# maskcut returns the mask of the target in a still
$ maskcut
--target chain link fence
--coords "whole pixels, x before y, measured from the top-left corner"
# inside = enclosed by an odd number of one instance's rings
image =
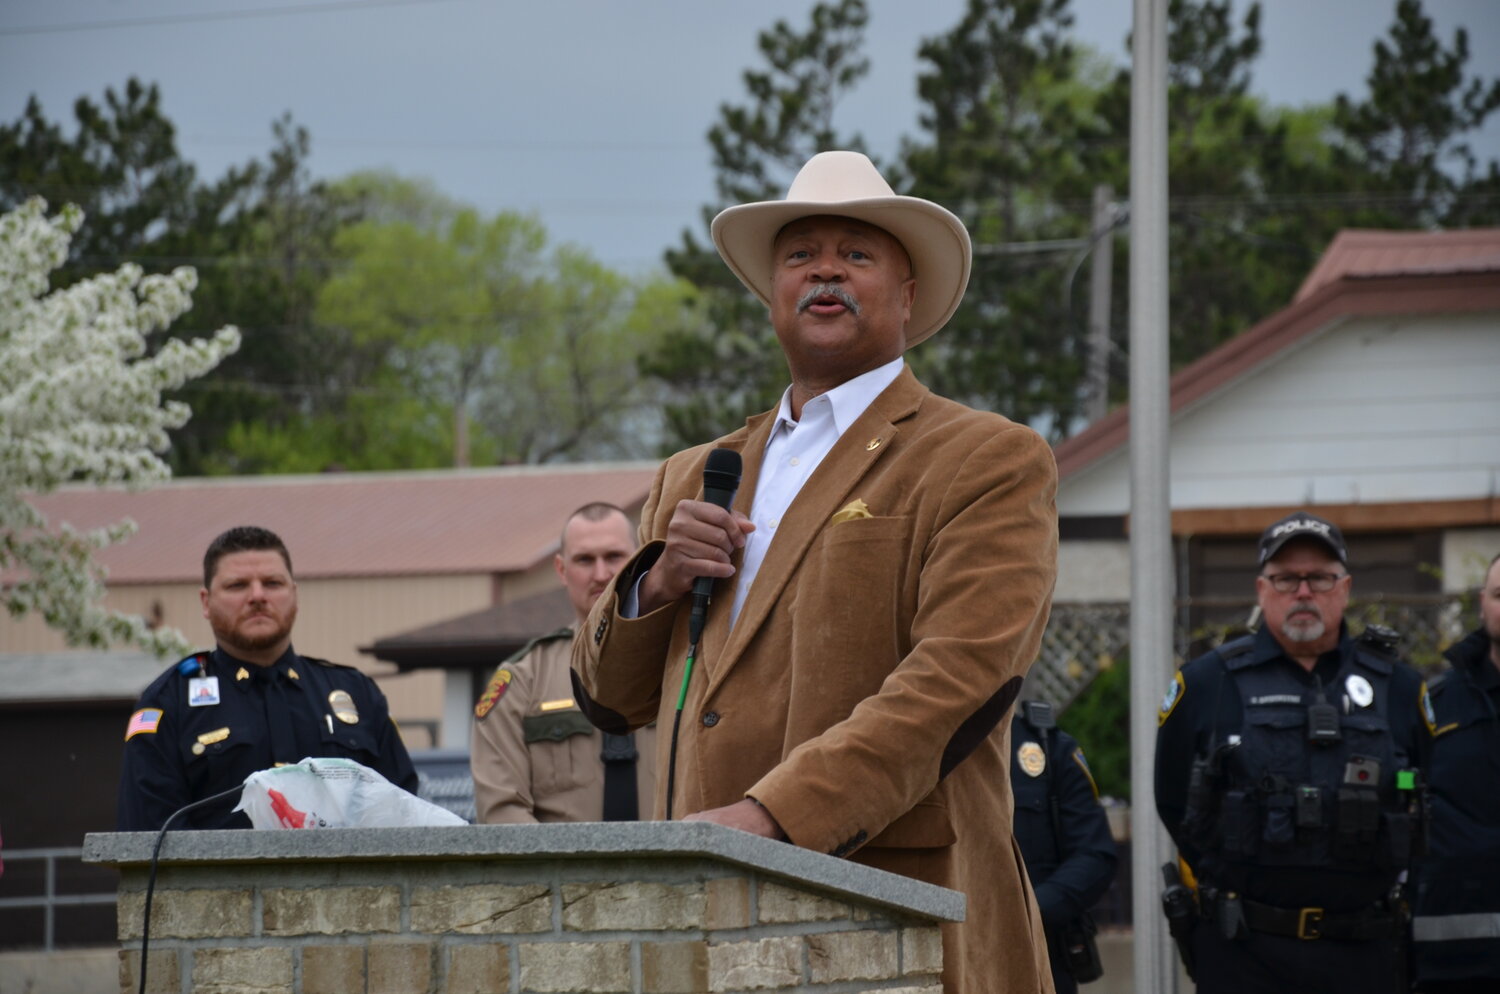
[[[1129,654],[1129,602],[1055,603],[1036,664],[1030,672],[1026,693],[1052,702],[1059,712],[1074,700],[1100,672]],[[1381,624],[1401,633],[1400,655],[1428,674],[1442,669],[1442,650],[1479,624],[1473,595],[1435,595],[1375,596],[1351,601],[1345,614],[1351,630],[1357,634],[1368,624]],[[1248,631],[1255,601],[1199,598],[1178,600],[1175,605],[1174,647],[1177,666],[1225,640]],[[1202,616],[1244,619],[1239,623],[1191,623],[1189,619]]]

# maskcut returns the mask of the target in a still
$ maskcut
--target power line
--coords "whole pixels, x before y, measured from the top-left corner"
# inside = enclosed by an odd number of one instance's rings
[[[15,36],[159,26],[163,25],[255,19],[303,14],[340,12],[359,9],[430,5],[453,2],[453,0],[333,0],[329,2],[208,12],[198,12],[69,24],[36,25],[0,28],[0,36]]]

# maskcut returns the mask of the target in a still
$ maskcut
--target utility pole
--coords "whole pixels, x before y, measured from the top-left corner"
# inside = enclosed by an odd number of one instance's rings
[[[1170,402],[1168,380],[1168,190],[1166,53],[1168,0],[1134,0],[1130,162],[1130,505],[1131,613],[1130,734],[1132,786],[1131,816],[1134,950],[1134,990],[1143,994],[1173,994],[1179,977],[1160,905],[1160,865],[1171,858],[1170,841],[1156,814],[1153,783],[1157,703],[1173,667],[1172,613],[1173,571],[1168,456]]]
[[[1110,325],[1113,229],[1115,222],[1112,188],[1105,183],[1094,188],[1090,241],[1092,249],[1087,370],[1087,393],[1086,418],[1092,423],[1104,416],[1108,409],[1109,379]]]

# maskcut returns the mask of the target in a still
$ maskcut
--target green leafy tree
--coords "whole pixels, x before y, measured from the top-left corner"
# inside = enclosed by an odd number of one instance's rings
[[[708,132],[716,178],[717,203],[702,209],[704,229],[719,210],[729,205],[781,197],[795,173],[814,153],[832,148],[863,149],[858,134],[842,134],[835,128],[834,115],[838,102],[870,68],[861,50],[868,13],[864,0],[839,0],[815,4],[806,30],[799,32],[782,20],[758,36],[759,49],[766,65],[743,73],[748,103],[720,105],[719,118]],[[642,360],[641,371],[665,387],[663,451],[669,451],[708,440],[736,428],[747,415],[774,406],[787,381],[786,367],[764,306],[740,285],[706,240],[684,231],[681,246],[665,253],[670,272],[697,289],[667,326],[659,346]]]
[[[423,210],[426,228],[408,220],[364,221],[343,231],[336,247],[347,263],[323,287],[317,310],[318,322],[344,334],[372,371],[370,381],[416,405],[416,432],[397,436],[401,452],[412,452],[425,466],[435,454],[422,445],[443,436],[433,429],[432,411],[449,412],[452,463],[528,463],[641,454],[653,447],[659,431],[649,418],[637,368],[642,351],[651,347],[656,333],[637,314],[643,303],[659,308],[663,288],[635,285],[579,249],[565,245],[549,252],[545,230],[534,218],[508,211],[486,220],[473,210],[460,210],[450,218]]]
[[[639,356],[650,347],[657,333],[635,314],[636,306],[651,306],[650,294],[638,305],[636,287],[580,249],[563,245],[553,253],[543,294],[542,313],[508,341],[503,382],[486,391],[479,405],[479,418],[490,437],[496,440],[502,462],[546,463],[559,460],[646,454],[659,432],[641,417],[646,400],[636,368]]]
[[[1129,661],[1123,658],[1101,669],[1085,690],[1070,704],[1060,717],[1060,724],[1083,748],[1101,795],[1129,800],[1131,775],[1129,757]]]
[[[290,372],[303,384],[236,382],[230,389],[275,402],[275,416],[235,419],[218,450],[206,454],[201,466],[209,473],[298,473],[337,470],[380,470],[434,468],[452,464],[455,443],[452,407],[430,396],[412,393],[409,372],[391,365],[389,335],[357,334],[350,326],[318,320],[317,295],[343,257],[363,243],[358,235],[336,239],[330,234],[321,258],[284,270],[318,276],[307,284],[311,312],[283,326],[305,339],[285,346],[320,357],[311,369]],[[384,171],[358,172],[327,184],[319,201],[336,212],[336,217],[317,231],[334,233],[362,222],[370,230],[401,223],[414,232],[449,227],[464,208],[425,181],[407,179]],[[268,250],[253,263],[236,268],[242,280],[228,284],[251,292],[254,278],[277,271],[265,264],[277,257]],[[389,269],[389,278],[399,282],[403,275],[399,267]],[[268,234],[277,228],[268,224],[262,230]]]
[[[358,347],[381,357],[383,365],[396,374],[404,390],[450,410],[453,422],[453,466],[471,464],[470,424],[481,390],[505,367],[506,349],[544,319],[545,230],[533,217],[504,212],[488,222],[466,209],[442,230],[423,230],[407,222],[357,224],[339,235],[338,246],[348,265],[323,286],[318,305],[319,323],[346,329]]]

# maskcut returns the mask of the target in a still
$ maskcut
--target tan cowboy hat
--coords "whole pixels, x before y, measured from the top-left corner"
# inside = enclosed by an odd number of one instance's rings
[[[772,244],[780,229],[797,218],[825,214],[851,217],[882,228],[900,241],[910,257],[917,286],[911,317],[906,329],[907,349],[929,337],[948,321],[959,306],[970,275],[972,252],[969,234],[961,221],[947,209],[924,199],[896,195],[865,154],[849,151],[826,151],[813,156],[793,179],[784,200],[759,202],[728,208],[717,215],[711,224],[711,235],[722,258],[743,284],[769,307],[772,302]]]

